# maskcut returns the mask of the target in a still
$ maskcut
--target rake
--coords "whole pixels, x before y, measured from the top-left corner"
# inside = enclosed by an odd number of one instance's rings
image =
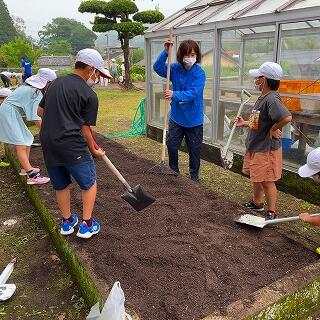
[[[165,159],[166,157],[166,139],[168,120],[168,114],[170,99],[165,99],[164,114],[164,124],[162,140],[161,161],[157,164],[148,170],[146,173],[151,174],[176,175],[177,177],[178,173],[172,170],[167,164]],[[171,27],[169,36],[168,57],[167,69],[166,86],[166,90],[169,90],[170,80],[170,70],[171,60],[172,44],[172,40],[173,36],[172,33],[172,29]]]

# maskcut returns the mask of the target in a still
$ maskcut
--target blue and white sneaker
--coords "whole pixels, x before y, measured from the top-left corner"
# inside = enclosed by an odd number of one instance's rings
[[[92,223],[91,227],[88,227],[87,223],[84,221],[80,224],[79,229],[77,233],[77,236],[81,238],[88,239],[92,237],[94,235],[100,232],[100,225],[97,221],[93,220]]]
[[[63,235],[71,235],[74,231],[74,227],[78,224],[79,220],[77,215],[75,214],[71,214],[71,216],[73,219],[72,223],[67,220],[61,223],[60,233]]]

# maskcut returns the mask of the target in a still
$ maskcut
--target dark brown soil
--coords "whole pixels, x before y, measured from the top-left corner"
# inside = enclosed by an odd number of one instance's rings
[[[63,263],[58,256],[54,247],[35,210],[19,182],[15,177],[13,169],[9,167],[0,169],[0,274],[13,257],[17,257],[16,267],[7,282],[16,284],[17,290],[9,300],[0,303],[0,320],[20,320],[24,319],[41,320],[49,319],[72,320],[84,319],[88,311],[78,289]],[[6,226],[2,223],[9,219],[14,219],[18,222],[12,226]]]
[[[110,172],[102,161],[97,161],[98,184],[99,188],[94,215],[101,224],[102,230],[100,234],[88,241],[81,241],[73,235],[69,239],[82,258],[90,261],[94,272],[102,282],[112,286],[114,281],[120,281],[124,290],[127,304],[137,311],[144,320],[200,319],[218,309],[223,310],[232,302],[245,297],[254,291],[316,260],[315,254],[277,232],[276,228],[266,227],[262,230],[243,227],[233,222],[234,218],[245,212],[241,207],[208,190],[200,184],[183,177],[149,175],[142,173],[155,164],[131,154],[121,145],[97,136],[98,143],[106,150],[107,154],[132,185],[140,184],[158,199],[154,204],[141,212],[135,212],[120,196],[123,191],[122,186]],[[58,218],[59,214],[50,185],[38,187],[47,205]],[[77,186],[73,184],[73,210],[81,213],[81,194]],[[32,150],[33,165],[44,167],[40,148]]]

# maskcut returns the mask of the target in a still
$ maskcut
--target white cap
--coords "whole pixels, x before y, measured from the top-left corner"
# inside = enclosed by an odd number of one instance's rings
[[[13,91],[7,88],[1,88],[0,91],[0,97],[3,98],[1,97],[6,97],[10,95],[12,92]]]
[[[301,177],[310,177],[315,174],[319,172],[320,172],[320,147],[319,147],[310,152],[307,157],[307,163],[299,168],[298,172]]]
[[[43,89],[46,86],[47,82],[50,82],[56,79],[57,78],[56,74],[52,69],[46,68],[40,68],[37,74],[28,78],[25,82],[30,85],[34,87],[39,89]]]
[[[83,49],[78,52],[76,57],[76,61],[82,62],[90,66],[92,66],[99,71],[100,71],[102,77],[108,78],[112,78],[111,74],[109,72],[104,66],[104,61],[102,57],[98,51],[94,49],[86,48],[87,49]]]
[[[260,69],[253,69],[249,70],[249,75],[254,78],[256,78],[262,76],[263,76],[269,79],[277,80],[281,80],[281,79],[283,76],[283,72],[282,68],[279,64],[272,62],[265,62],[258,68]]]
[[[117,61],[113,58],[110,60],[113,62]]]

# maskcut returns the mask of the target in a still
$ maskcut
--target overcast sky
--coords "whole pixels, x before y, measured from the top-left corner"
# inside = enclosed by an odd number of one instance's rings
[[[25,20],[27,34],[35,38],[37,37],[37,32],[42,29],[42,27],[56,17],[63,17],[75,19],[84,23],[87,27],[91,28],[90,23],[93,19],[94,14],[82,14],[77,11],[81,0],[8,0],[4,0],[11,15],[18,16]],[[194,0],[153,0],[155,1],[147,0],[136,0],[135,2],[140,10],[154,9],[156,5],[159,5],[159,9],[166,16],[168,16],[182,8]]]

